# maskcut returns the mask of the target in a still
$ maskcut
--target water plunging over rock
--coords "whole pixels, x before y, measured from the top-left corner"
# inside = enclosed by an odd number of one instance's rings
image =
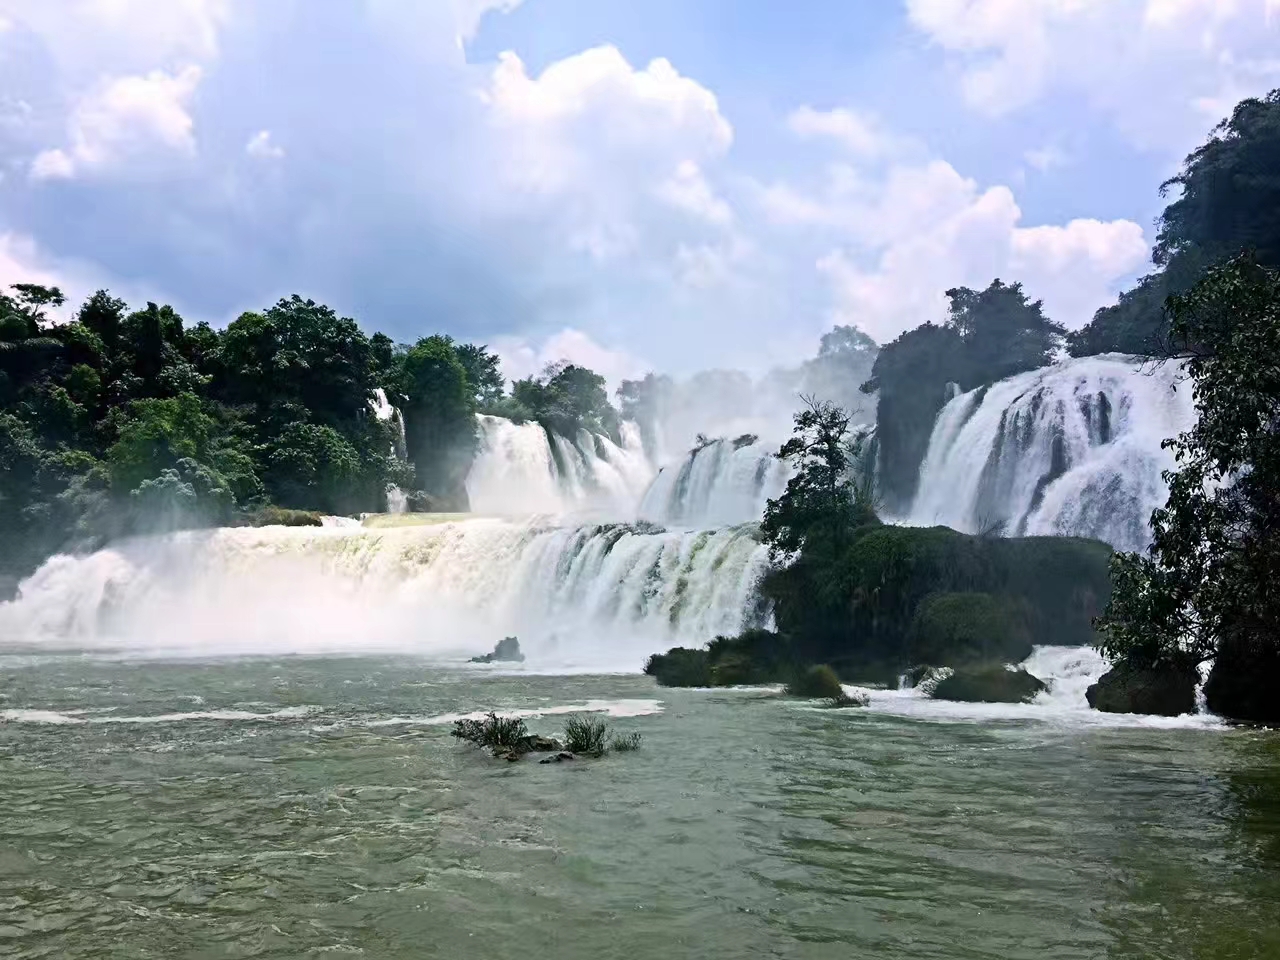
[[[1144,368],[1137,360],[1117,354],[1077,359],[1014,377],[953,398],[940,413],[931,438],[909,522],[921,526],[944,525],[966,532],[997,532],[1007,535],[1066,535],[1095,537],[1127,551],[1141,549],[1150,541],[1148,522],[1152,510],[1164,503],[1168,491],[1160,473],[1173,465],[1171,454],[1161,448],[1162,441],[1189,428],[1195,418],[1188,386],[1177,387],[1180,368],[1174,364]]]

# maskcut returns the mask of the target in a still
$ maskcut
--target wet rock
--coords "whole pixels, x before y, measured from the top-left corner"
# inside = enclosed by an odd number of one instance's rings
[[[996,703],[1015,703],[1028,702],[1047,688],[1046,684],[1023,669],[1011,669],[999,663],[981,666],[959,668],[936,684],[931,695],[935,699],[963,702]]]
[[[523,662],[525,658],[520,648],[517,637],[507,637],[498,643],[492,653],[471,658],[471,663],[516,662]]]
[[[1102,712],[1177,716],[1195,712],[1195,689],[1198,677],[1193,667],[1165,664],[1153,666],[1138,666],[1121,663],[1105,674],[1086,691],[1086,698],[1090,706]]]
[[[557,763],[576,760],[576,757],[573,753],[562,751],[539,761],[542,764],[546,764]]]
[[[564,749],[562,744],[557,739],[538,736],[533,736],[529,742],[529,748],[530,752],[550,753],[559,753]]]
[[[1269,638],[1225,639],[1220,645],[1213,669],[1205,686],[1206,706],[1214,713],[1231,719],[1259,723],[1280,723],[1280,650],[1280,644]]]

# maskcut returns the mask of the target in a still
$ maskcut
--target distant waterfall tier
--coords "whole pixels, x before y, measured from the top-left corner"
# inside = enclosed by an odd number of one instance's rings
[[[768,499],[778,497],[785,487],[789,474],[787,465],[773,454],[775,449],[747,435],[736,440],[718,439],[694,449],[678,463],[663,468],[646,493],[640,507],[640,518],[656,522],[695,528],[760,521]]]
[[[634,507],[654,474],[644,453],[636,425],[624,422],[621,429],[621,445],[605,436],[581,431],[574,440],[550,433],[534,421],[520,424],[498,417],[481,415],[478,419],[479,449],[465,484],[472,509],[478,513],[506,515],[553,514],[595,512],[618,516],[634,516]]]
[[[407,439],[403,413],[391,404],[384,389],[377,388],[370,406],[379,421],[392,423],[396,431],[390,455],[402,461],[407,460]],[[394,484],[389,484],[386,491],[387,507],[389,513],[406,513],[408,508],[408,498],[405,492]]]
[[[22,586],[18,601],[0,606],[0,635],[45,648],[104,649],[149,655],[200,656],[389,651],[446,656],[487,652],[504,636],[517,635],[532,667],[637,670],[650,653],[677,644],[699,646],[718,634],[731,634],[764,621],[757,585],[767,566],[767,553],[750,527],[708,532],[668,532],[645,524],[565,525],[480,519],[394,528],[236,528],[136,540],[84,557],[55,556]]]
[[[1118,354],[1077,359],[1023,374],[953,398],[939,414],[921,472],[919,489],[909,519],[915,525],[947,525],[966,532],[997,531],[1009,535],[1073,535],[1095,537],[1125,550],[1143,549],[1150,541],[1149,516],[1168,496],[1161,473],[1175,464],[1161,442],[1188,429],[1195,420],[1189,385],[1178,385],[1180,369],[1175,363],[1152,367]]]

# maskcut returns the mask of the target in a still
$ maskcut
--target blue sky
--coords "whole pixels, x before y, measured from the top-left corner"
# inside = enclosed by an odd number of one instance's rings
[[[0,282],[57,281],[76,298],[104,285],[133,302],[157,298],[217,325],[297,290],[406,341],[439,330],[497,345],[512,376],[565,356],[619,376],[735,365],[759,368],[808,355],[831,324],[855,322],[881,341],[943,312],[945,288],[1019,279],[1059,320],[1076,327],[1146,269],[1161,183],[1237,99],[1280,85],[1280,0],[686,0],[35,0],[0,1]]]

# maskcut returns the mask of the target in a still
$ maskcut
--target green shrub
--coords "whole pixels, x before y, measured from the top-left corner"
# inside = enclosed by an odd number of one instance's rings
[[[809,668],[795,677],[786,687],[786,693],[790,696],[811,699],[825,699],[830,701],[843,703],[849,699],[845,693],[838,677],[831,667],[824,665],[817,665]]]
[[[964,702],[1004,703],[1028,702],[1047,688],[1042,681],[1021,669],[1013,670],[999,664],[988,664],[979,666],[959,668],[936,684],[932,693],[934,699]]]
[[[623,734],[614,734],[610,741],[609,748],[616,752],[630,752],[638,750],[640,747],[642,739],[641,734],[637,732],[631,732]]]
[[[654,677],[659,685],[671,687],[710,687],[713,681],[709,653],[705,650],[695,650],[684,648],[674,648],[663,654],[654,654],[645,664],[644,673]]]
[[[320,527],[324,524],[320,513],[311,511],[295,510],[272,506],[268,506],[260,509],[248,515],[247,520],[248,525],[255,527],[276,526],[299,527]]]
[[[1027,605],[1011,598],[993,596],[987,592],[935,593],[925,598],[917,608],[912,629],[910,659],[916,663],[940,666],[955,666],[972,662],[1020,662],[1031,655],[1033,648]]]
[[[606,721],[601,718],[587,715],[572,715],[565,721],[564,736],[565,747],[569,752],[591,756],[602,756],[607,751],[609,729]]]
[[[501,717],[492,711],[481,720],[463,719],[455,721],[452,736],[498,752],[512,751],[521,753],[527,752],[531,738],[523,719],[515,717]]]

